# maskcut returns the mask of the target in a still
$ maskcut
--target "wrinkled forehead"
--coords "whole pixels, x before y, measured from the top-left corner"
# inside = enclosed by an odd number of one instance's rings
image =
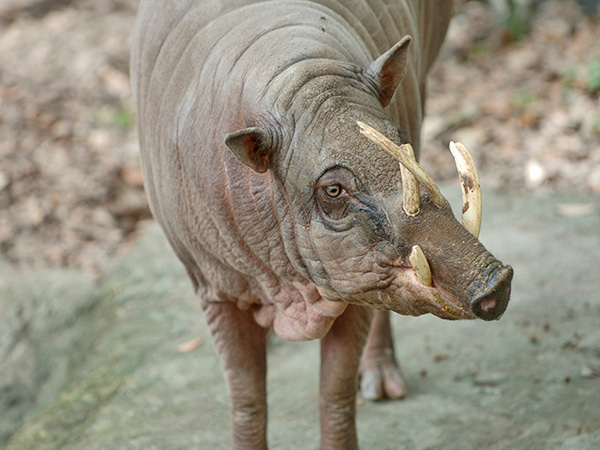
[[[407,142],[400,129],[389,120],[369,118],[363,114],[347,111],[326,120],[316,120],[304,133],[295,135],[292,144],[280,157],[281,172],[287,186],[294,189],[308,200],[312,195],[312,190],[321,175],[335,167],[345,167],[354,174],[360,187],[372,195],[380,194],[385,196],[397,193],[401,185],[401,173],[398,161],[361,134],[356,120],[365,121],[398,143]]]
[[[399,163],[390,155],[362,135],[356,122],[353,118],[338,120],[334,129],[326,131],[321,152],[323,162],[334,166],[336,165],[343,166],[351,170],[361,183],[373,194],[378,193],[385,195],[396,193],[401,182],[401,175]],[[406,142],[399,129],[391,123],[379,123],[372,124],[376,126],[397,143],[402,143]]]

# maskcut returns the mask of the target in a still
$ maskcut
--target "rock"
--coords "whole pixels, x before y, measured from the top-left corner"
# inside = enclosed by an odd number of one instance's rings
[[[14,269],[4,261],[0,260],[0,360],[2,364],[2,375],[0,382],[0,447],[19,426],[35,414],[36,408],[43,409],[49,406],[66,386],[93,343],[96,327],[89,319],[94,315],[94,307],[98,298],[94,293],[95,281],[91,276],[73,270],[46,270],[33,272]]]
[[[518,47],[508,54],[506,59],[507,69],[511,72],[518,72],[524,70],[534,70],[540,63],[541,55],[539,51],[529,46],[525,46],[523,47]]]
[[[537,161],[532,159],[527,162],[525,169],[525,174],[526,184],[527,188],[533,190],[539,188],[544,182],[547,176],[547,172],[545,168]]]

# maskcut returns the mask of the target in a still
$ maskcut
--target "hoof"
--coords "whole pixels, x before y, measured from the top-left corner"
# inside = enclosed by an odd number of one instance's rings
[[[365,399],[373,401],[377,401],[385,399],[400,399],[405,397],[407,393],[406,386],[399,366],[391,355],[385,355],[380,357],[370,358],[366,358],[361,365],[360,373],[361,377],[360,386],[361,396]]]

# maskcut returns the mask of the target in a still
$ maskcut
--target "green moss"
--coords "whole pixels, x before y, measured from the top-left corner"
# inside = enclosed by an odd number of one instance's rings
[[[40,416],[34,423],[16,433],[8,443],[7,450],[28,449],[60,449],[70,442],[76,442],[79,431],[84,429],[82,425],[92,422],[101,406],[109,400],[118,390],[124,382],[125,378],[118,365],[112,367],[102,368],[75,384],[69,389],[61,394],[51,408]]]

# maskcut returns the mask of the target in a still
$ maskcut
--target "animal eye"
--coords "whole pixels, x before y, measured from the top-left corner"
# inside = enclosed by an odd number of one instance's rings
[[[330,184],[323,187],[325,195],[331,198],[335,198],[339,196],[342,192],[342,187],[338,184]]]

